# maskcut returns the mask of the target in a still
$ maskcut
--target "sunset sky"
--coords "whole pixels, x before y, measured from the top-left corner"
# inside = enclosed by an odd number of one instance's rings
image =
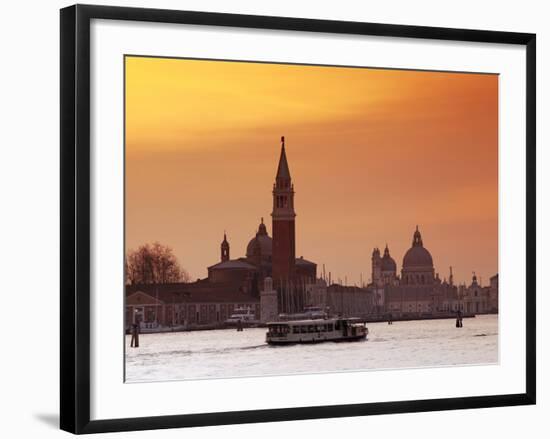
[[[498,268],[498,76],[490,75],[172,59],[126,57],[126,238],[127,250],[155,240],[172,247],[182,266],[195,278],[207,276],[206,267],[219,261],[224,229],[231,245],[231,258],[242,257],[263,216],[271,236],[272,187],[280,151],[280,136],[285,135],[287,155],[296,193],[296,253],[331,271],[333,280],[347,277],[348,286],[370,278],[372,247],[388,245],[400,271],[404,252],[410,247],[415,227],[418,223],[425,246],[431,253],[441,278],[446,277],[452,264],[456,281],[470,281],[474,270],[486,285]]]

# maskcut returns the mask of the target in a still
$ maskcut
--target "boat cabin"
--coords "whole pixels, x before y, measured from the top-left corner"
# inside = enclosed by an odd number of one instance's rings
[[[266,340],[268,344],[287,343],[301,343],[327,341],[346,341],[357,340],[366,338],[367,333],[367,329],[364,324],[354,319],[337,318],[339,319],[329,319],[319,320],[317,319],[268,323],[268,331],[266,335]]]

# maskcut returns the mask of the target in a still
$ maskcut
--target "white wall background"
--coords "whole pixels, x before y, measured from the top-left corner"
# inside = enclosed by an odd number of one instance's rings
[[[58,430],[58,377],[59,195],[59,115],[59,18],[58,9],[71,3],[56,0],[47,2],[29,1],[3,3],[0,30],[0,265],[2,304],[0,323],[0,419],[0,434],[4,437],[58,437],[66,434]],[[127,436],[164,438],[185,436],[190,438],[239,437],[296,437],[300,435],[368,437],[446,438],[509,437],[544,437],[549,428],[544,415],[550,412],[550,381],[544,369],[548,370],[550,325],[545,319],[545,283],[542,275],[550,258],[543,249],[550,246],[550,233],[542,227],[550,222],[550,174],[543,171],[550,165],[550,153],[543,147],[548,141],[548,129],[543,122],[549,119],[550,88],[546,78],[550,78],[550,14],[546,2],[530,0],[520,2],[465,0],[451,2],[423,0],[392,0],[371,2],[278,0],[269,3],[247,0],[111,1],[105,0],[97,3],[105,4],[287,16],[529,32],[537,32],[538,58],[537,110],[538,114],[538,352],[538,406],[520,407],[293,422],[129,433],[109,437]]]

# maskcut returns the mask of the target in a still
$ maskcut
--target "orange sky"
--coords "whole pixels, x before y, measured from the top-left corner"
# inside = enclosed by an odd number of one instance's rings
[[[271,192],[280,150],[280,135],[286,136],[287,155],[295,188],[297,253],[330,269],[333,279],[348,278],[348,284],[359,283],[361,273],[366,282],[370,277],[370,259],[373,246],[383,247],[387,243],[399,269],[417,223],[441,277],[447,276],[451,264],[457,281],[469,280],[474,269],[485,285],[498,267],[498,75],[463,74],[373,69],[126,57],[126,237],[128,249],[156,240],[173,248],[183,267],[195,278],[206,276],[206,267],[219,261],[219,246],[226,229],[233,258],[245,255],[246,246],[264,216],[271,236]]]

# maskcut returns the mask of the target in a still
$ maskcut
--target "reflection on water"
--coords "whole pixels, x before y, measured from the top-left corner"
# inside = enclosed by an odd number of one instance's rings
[[[130,336],[126,336],[126,378],[128,382],[273,375],[283,375],[299,373],[333,372],[337,371],[498,363],[498,315],[488,315],[464,320],[464,328],[457,329],[453,319],[397,322],[390,326],[385,323],[368,323],[369,332],[368,341],[341,343],[326,342],[318,344],[275,346],[265,344],[266,328],[250,328],[238,333],[235,329],[154,334],[140,334],[140,348],[129,348]]]

